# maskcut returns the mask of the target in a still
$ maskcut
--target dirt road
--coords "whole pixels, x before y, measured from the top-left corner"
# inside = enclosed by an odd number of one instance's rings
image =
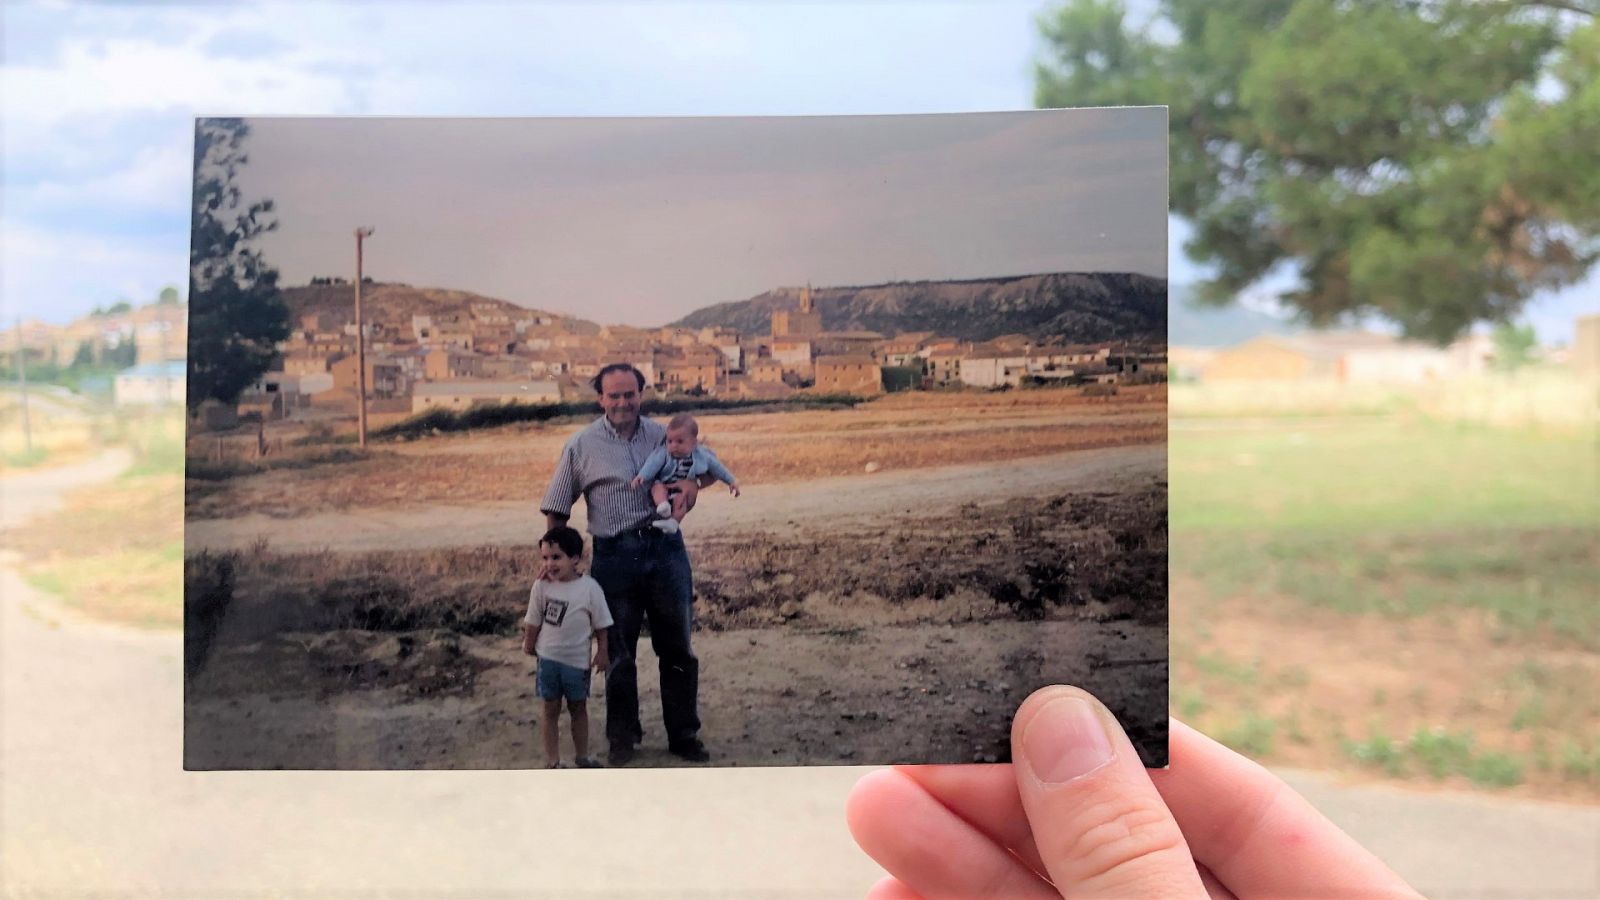
[[[749,485],[736,500],[719,485],[708,489],[684,526],[686,537],[733,532],[755,526],[773,527],[791,523],[839,522],[887,515],[902,515],[1013,496],[1032,496],[1115,483],[1119,478],[1165,472],[1165,446],[1138,446],[1081,451],[1000,463],[992,462],[769,485]],[[185,533],[188,552],[204,549],[240,549],[264,539],[279,552],[327,549],[346,552],[532,543],[545,528],[535,503],[489,503],[470,505],[435,505],[310,515],[288,519],[252,514],[240,517],[191,522]],[[582,503],[575,510],[573,527],[586,527]]]

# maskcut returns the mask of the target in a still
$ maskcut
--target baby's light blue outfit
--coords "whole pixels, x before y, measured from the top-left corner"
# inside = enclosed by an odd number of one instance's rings
[[[695,478],[708,473],[730,486],[736,485],[736,479],[709,448],[698,446],[692,451],[688,471],[682,472],[680,462],[671,457],[666,448],[662,446],[656,449],[646,460],[638,475],[644,482],[663,481],[668,482],[689,478]]]

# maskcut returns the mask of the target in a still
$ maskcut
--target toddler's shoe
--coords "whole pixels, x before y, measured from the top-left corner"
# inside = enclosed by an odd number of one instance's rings
[[[653,527],[669,535],[678,533],[680,529],[679,523],[670,517],[656,520],[651,523]]]
[[[658,516],[665,517],[670,516],[672,509],[669,501],[662,501],[655,509]]]

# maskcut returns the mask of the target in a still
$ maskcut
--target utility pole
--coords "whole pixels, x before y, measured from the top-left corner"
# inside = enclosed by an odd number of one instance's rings
[[[363,239],[375,233],[372,227],[359,227],[355,230],[356,246],[355,315],[357,346],[358,408],[358,439],[360,448],[365,449],[367,445],[367,425],[364,328],[361,304],[363,273]]]
[[[25,443],[25,452],[31,455],[32,448],[31,437],[31,427],[28,403],[28,397],[26,375],[26,349],[23,339],[22,322],[19,315],[16,321],[17,349],[17,360],[19,376],[20,396],[20,402]]]

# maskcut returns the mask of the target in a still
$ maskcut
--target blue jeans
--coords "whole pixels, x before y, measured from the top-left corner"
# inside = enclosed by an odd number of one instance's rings
[[[606,688],[606,735],[611,745],[634,745],[642,739],[637,682],[636,649],[643,623],[648,618],[652,647],[659,661],[663,719],[670,747],[694,739],[701,727],[697,709],[698,661],[691,648],[692,610],[692,572],[681,534],[667,534],[650,527],[626,532],[612,538],[594,537],[591,575],[603,589],[614,623],[608,631],[609,664]]]

